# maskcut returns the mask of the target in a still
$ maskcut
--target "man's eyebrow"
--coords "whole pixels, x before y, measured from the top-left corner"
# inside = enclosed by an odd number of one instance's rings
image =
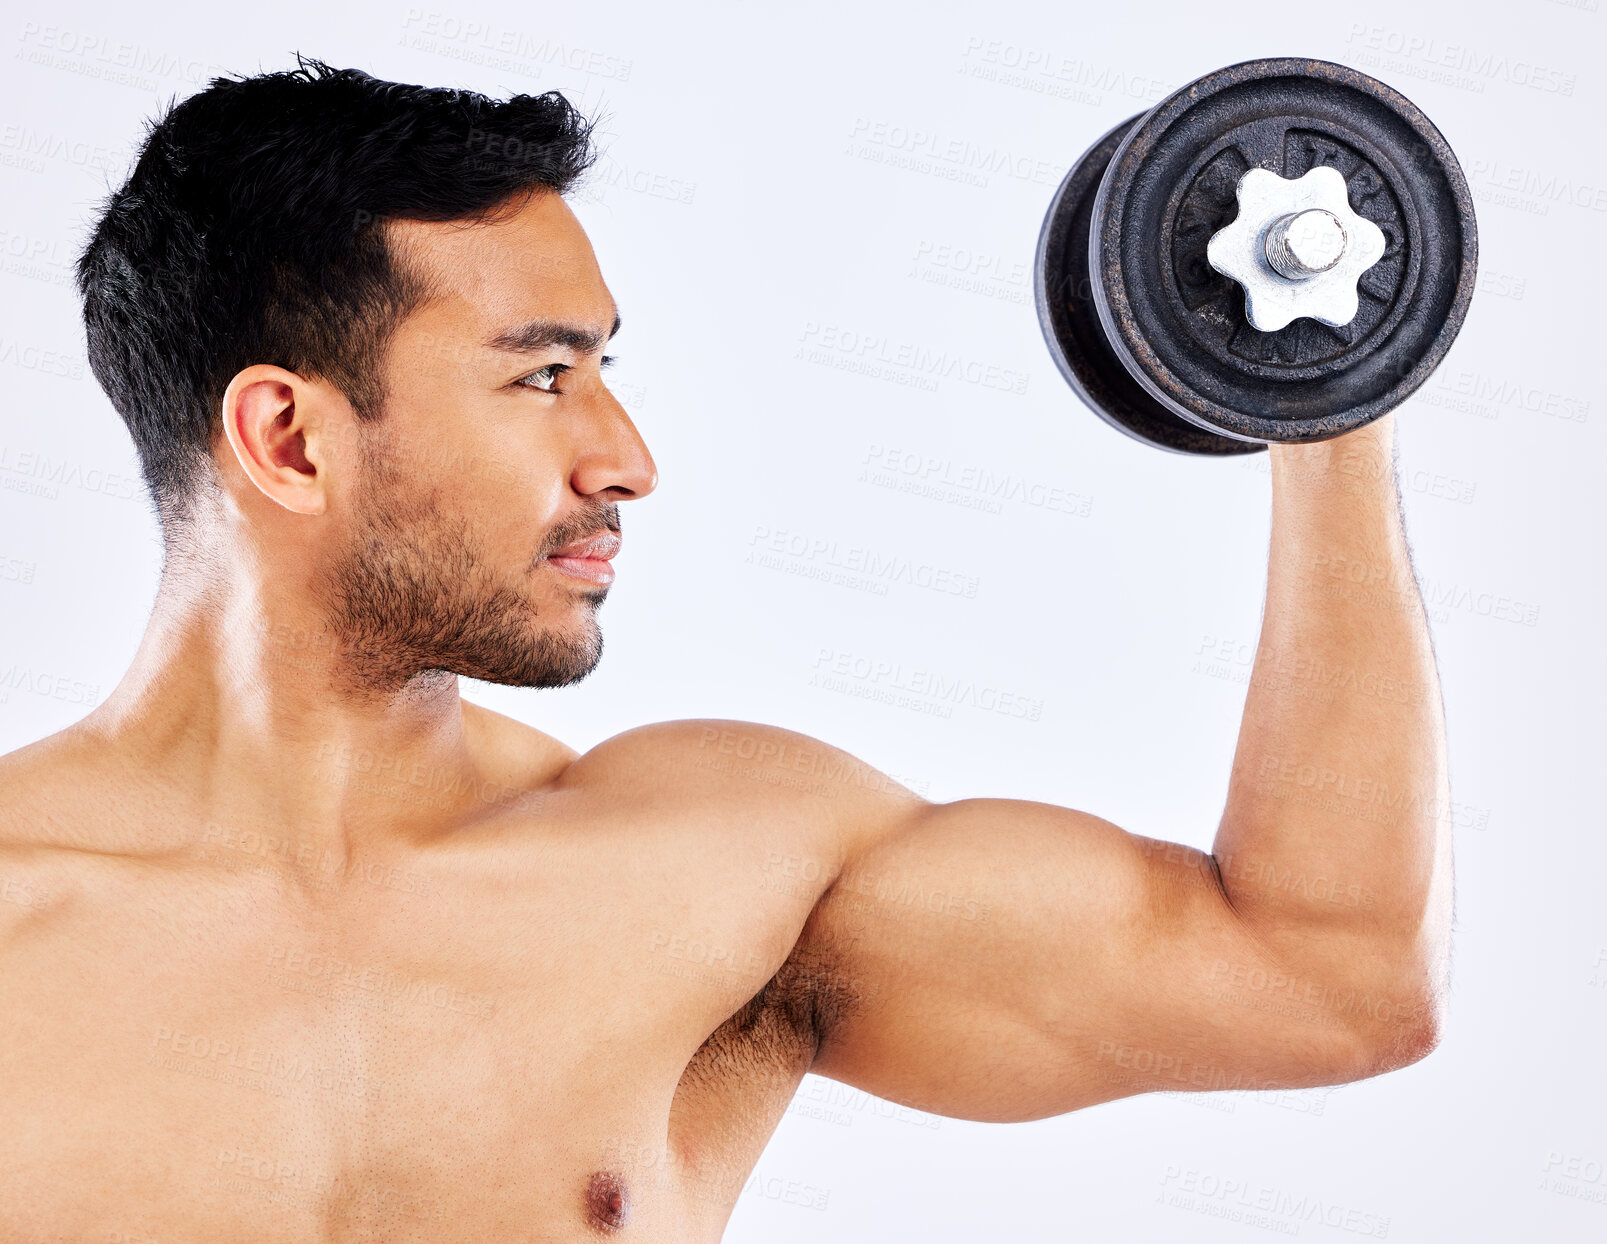
[[[621,321],[617,311],[612,326],[606,335],[596,329],[549,320],[534,320],[498,333],[486,343],[491,348],[505,351],[527,353],[536,352],[557,346],[567,348],[583,354],[596,352],[619,331]]]

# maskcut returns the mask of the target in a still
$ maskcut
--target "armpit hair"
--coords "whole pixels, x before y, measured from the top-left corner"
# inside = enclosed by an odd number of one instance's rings
[[[696,1077],[758,1066],[807,1072],[827,1036],[863,1003],[857,983],[846,978],[833,956],[800,944],[764,986],[732,1015],[709,1037],[689,1071]]]

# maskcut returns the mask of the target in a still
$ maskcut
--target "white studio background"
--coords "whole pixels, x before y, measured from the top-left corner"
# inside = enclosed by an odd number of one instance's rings
[[[1032,1240],[1231,1241],[1263,1237],[1233,1215],[1271,1204],[1266,1230],[1310,1240],[1592,1241],[1607,1238],[1607,1075],[1601,1055],[1607,1007],[1601,546],[1607,398],[1601,378],[1607,179],[1607,22],[1599,0],[1370,0],[1350,5],[1135,3],[528,4],[506,0],[162,6],[6,0],[0,48],[0,750],[64,728],[115,686],[138,642],[157,583],[158,547],[127,434],[87,371],[70,268],[93,212],[122,175],[148,116],[215,73],[285,68],[295,50],[394,79],[504,92],[558,89],[607,116],[607,155],[577,204],[624,314],[617,385],[661,467],[657,494],[623,508],[626,547],[603,621],[608,653],[590,680],[556,693],[468,685],[466,694],[583,748],[646,721],[713,715],[786,725],[848,749],[935,799],[1008,795],[1081,807],[1142,833],[1208,847],[1221,808],[1263,592],[1270,495],[1263,460],[1216,462],[1154,452],[1111,431],[1071,396],[1042,343],[1029,292],[1034,242],[1058,178],[1096,137],[1190,78],[1253,56],[1304,55],[1347,62],[1403,90],[1443,129],[1474,186],[1480,221],[1480,290],[1452,354],[1398,417],[1410,536],[1428,595],[1448,712],[1458,845],[1454,997],[1448,1037],[1431,1059],[1391,1076],[1327,1092],[1146,1096],[1030,1125],[979,1125],[921,1115],[809,1078],[737,1205],[731,1241]],[[821,579],[858,550],[907,560],[975,593]],[[1035,720],[898,690],[928,673],[1042,703]],[[981,473],[1014,482],[1001,503],[974,482]],[[926,366],[943,354],[967,364],[934,381]],[[861,673],[821,678],[841,657]],[[764,554],[775,532],[798,552]]]

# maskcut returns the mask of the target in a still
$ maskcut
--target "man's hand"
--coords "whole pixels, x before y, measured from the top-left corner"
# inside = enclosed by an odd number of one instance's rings
[[[1337,440],[1309,447],[1272,446],[1274,516],[1266,614],[1224,812],[1211,855],[1129,834],[1093,816],[1029,801],[975,798],[935,806],[858,772],[837,815],[840,868],[806,923],[792,967],[816,987],[823,1037],[813,1070],[905,1104],[948,1115],[997,1121],[1039,1118],[1137,1092],[1159,1089],[1250,1089],[1331,1084],[1376,1074],[1421,1058],[1437,1042],[1450,920],[1450,851],[1442,712],[1423,610],[1411,571],[1395,491],[1390,417]]]

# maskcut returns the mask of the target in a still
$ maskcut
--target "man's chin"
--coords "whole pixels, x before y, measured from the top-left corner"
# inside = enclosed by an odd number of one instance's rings
[[[571,685],[585,679],[600,663],[603,645],[601,631],[589,616],[572,630],[557,634],[549,629],[535,634],[517,650],[482,654],[481,658],[467,663],[471,667],[457,671],[479,681],[517,687],[554,688]]]

